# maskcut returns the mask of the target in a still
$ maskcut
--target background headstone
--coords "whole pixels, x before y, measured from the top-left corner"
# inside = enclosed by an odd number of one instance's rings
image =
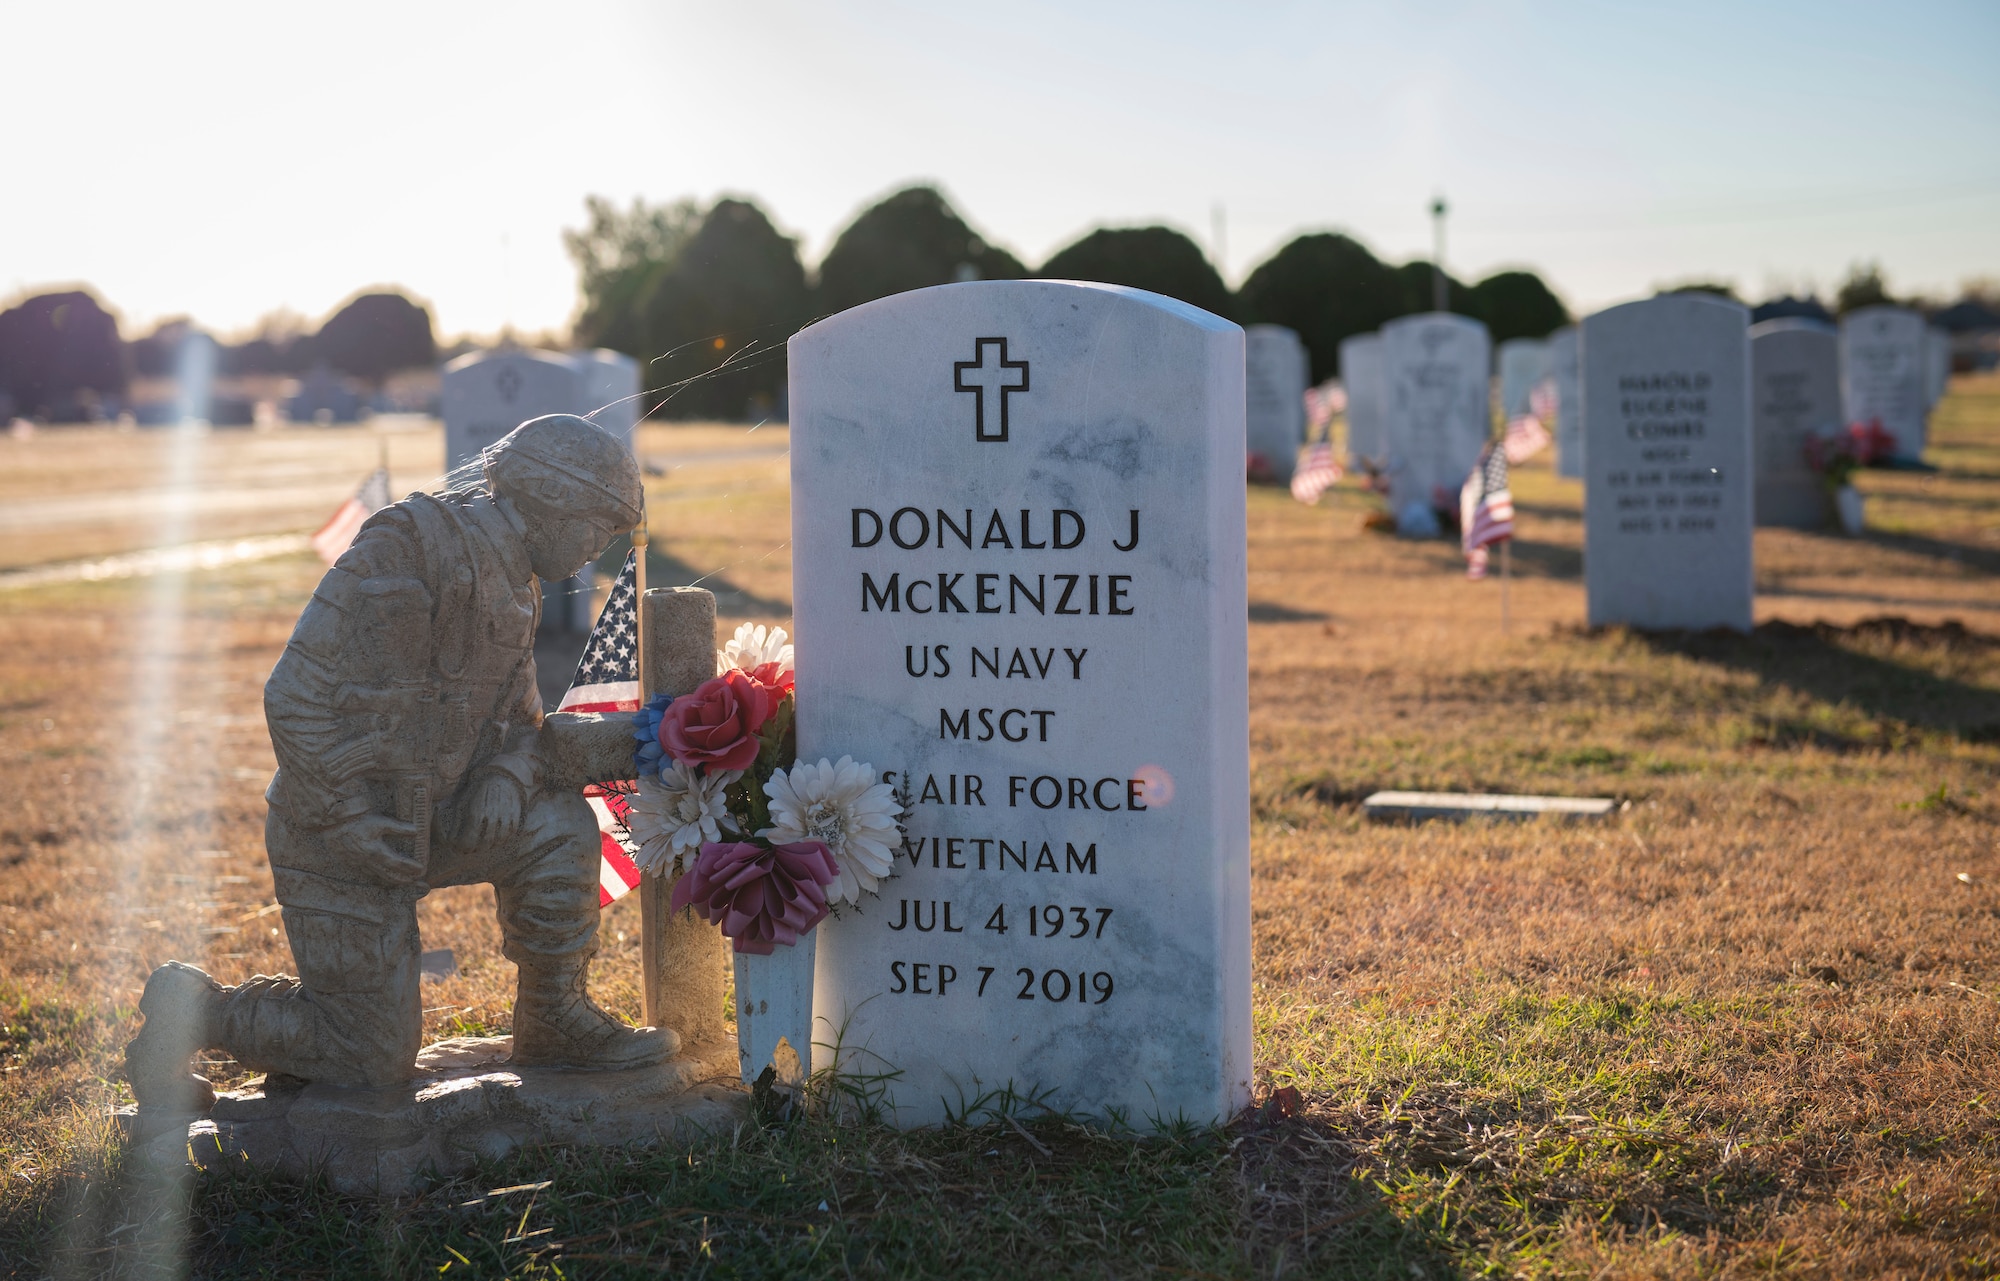
[[[1582,426],[1581,367],[1579,352],[1579,332],[1575,326],[1567,326],[1553,333],[1548,340],[1548,375],[1555,392],[1556,421],[1551,427],[1555,448],[1555,463],[1557,475],[1580,480],[1585,474],[1584,436]]]
[[[591,421],[630,446],[637,424],[645,411],[640,398],[641,378],[638,361],[623,353],[601,348],[575,353],[570,360],[580,375],[584,408],[573,411],[590,417]]]
[[[1529,413],[1531,392],[1547,375],[1549,360],[1549,345],[1545,340],[1518,338],[1501,343],[1497,351],[1501,411],[1505,422]]]
[[[884,1086],[899,1124],[929,1124],[1001,1087],[1142,1127],[1177,1116],[1219,1121],[1248,1102],[1251,1084],[1243,331],[1197,308],[1136,289],[1045,280],[941,285],[875,301],[807,327],[789,341],[799,753],[806,760],[850,755],[908,783],[910,846],[877,897],[819,927],[815,1040],[841,1038],[852,1071],[902,1073]]]
[[[1400,525],[1407,527],[1406,517],[1414,507],[1455,512],[1458,493],[1491,433],[1490,398],[1490,339],[1483,323],[1449,313],[1423,313],[1393,320],[1381,328],[1390,503]]]
[[[1859,308],[1841,318],[1839,333],[1844,418],[1848,424],[1878,422],[1895,437],[1897,455],[1917,459],[1926,445],[1925,323],[1920,315],[1911,309],[1889,306]]]
[[[1951,368],[1951,335],[1947,330],[1934,325],[1926,326],[1926,408],[1934,408],[1948,390]]]
[[[1346,400],[1347,449],[1352,464],[1357,465],[1364,459],[1380,463],[1385,455],[1384,398],[1381,339],[1376,333],[1351,336],[1339,345],[1340,372]]]
[[[528,419],[555,413],[584,414],[595,407],[586,390],[585,378],[572,358],[554,353],[515,348],[465,354],[443,366],[439,410],[444,422],[447,472],[476,463],[482,451]],[[543,632],[586,633],[591,625],[592,573],[587,567],[582,574],[560,582],[544,581],[542,627]]]
[[[1791,318],[1764,321],[1750,328],[1753,436],[1755,443],[1755,518],[1757,525],[1818,528],[1826,524],[1831,511],[1827,489],[1807,462],[1807,442],[1814,436],[1830,438],[1842,431],[1837,330],[1833,326],[1811,319]]]
[[[1748,310],[1737,303],[1705,294],[1683,292],[1618,306],[1588,317],[1582,323],[1584,429],[1586,437],[1585,572],[1590,626],[1625,624],[1648,629],[1751,628],[1753,609],[1752,546],[1752,468]]]
[[[1304,392],[1309,382],[1307,351],[1295,330],[1275,325],[1254,325],[1245,330],[1247,443],[1251,474],[1280,483],[1289,483],[1295,470],[1298,451],[1305,438]]]

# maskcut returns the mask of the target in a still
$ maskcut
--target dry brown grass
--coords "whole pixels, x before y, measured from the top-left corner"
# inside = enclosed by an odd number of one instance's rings
[[[1251,498],[1255,972],[1260,1085],[1300,1089],[1305,1112],[1124,1178],[1188,1178],[1220,1207],[1169,1252],[1080,1255],[1079,1273],[1193,1269],[1239,1275],[1367,1273],[1990,1275],[2000,1268],[2000,496],[2000,382],[1960,382],[1935,431],[1940,476],[1867,475],[1883,534],[1861,541],[1766,530],[1758,535],[1759,631],[1749,639],[1583,632],[1577,487],[1532,466],[1516,482],[1524,511],[1509,635],[1497,636],[1498,584],[1465,582],[1455,550],[1361,534],[1358,494],[1309,511],[1267,490]],[[1,1242],[90,1250],[112,1220],[72,1216],[112,1142],[102,1121],[142,976],[167,956],[199,961],[226,980],[289,966],[260,852],[261,789],[272,760],[258,714],[260,686],[317,571],[301,558],[191,578],[177,599],[155,581],[40,590],[0,599],[0,1018]],[[780,434],[651,428],[643,449],[684,463],[652,483],[661,578],[716,573],[727,617],[782,617],[790,571],[783,459],[745,453]],[[1611,794],[1631,805],[1605,825],[1373,826],[1358,817],[1359,796],[1385,785]],[[462,973],[427,990],[431,1032],[503,1025],[511,986],[483,888],[426,899],[425,943],[457,950]],[[979,1179],[923,1140],[865,1148],[873,1186],[904,1186],[914,1199],[851,1232],[934,1223],[977,1239]],[[1108,1169],[1096,1140],[1037,1130],[1055,1150],[1045,1159],[1008,1135],[977,1138],[1074,1193]],[[196,1217],[197,1255],[219,1273],[282,1267],[241,1246],[211,1190]],[[633,915],[612,909],[596,985],[624,1012],[636,1013]],[[461,1229],[413,1219],[410,1271],[436,1271]],[[620,1217],[585,1197],[552,1214],[579,1241]],[[688,1242],[685,1223],[651,1226],[655,1267]],[[532,1273],[549,1258],[516,1252],[498,1270]],[[854,1152],[822,1154],[837,1192]],[[585,1261],[581,1245],[568,1276],[622,1267]]]

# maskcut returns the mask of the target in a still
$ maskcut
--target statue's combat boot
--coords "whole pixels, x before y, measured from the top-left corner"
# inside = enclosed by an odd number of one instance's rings
[[[513,1016],[512,1063],[592,1070],[615,1070],[647,1066],[666,1061],[680,1046],[680,1035],[672,1029],[631,1026],[600,1008],[586,993],[583,968],[567,957],[563,961],[520,964],[518,993]]]
[[[126,1071],[135,1098],[142,1107],[177,1113],[208,1113],[216,1097],[210,1081],[192,1071],[193,1056],[216,1043],[216,1022],[227,990],[202,971],[174,960],[159,966],[147,980],[138,1008],[146,1018],[141,1032],[126,1048]]]

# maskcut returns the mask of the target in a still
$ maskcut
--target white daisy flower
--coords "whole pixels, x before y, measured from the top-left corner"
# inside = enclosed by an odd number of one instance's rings
[[[793,671],[794,665],[794,647],[783,627],[767,628],[762,624],[743,623],[717,655],[717,675],[734,668],[751,671],[766,663],[777,663],[780,673]]]
[[[683,859],[696,853],[702,844],[720,840],[722,829],[736,830],[725,806],[724,790],[741,775],[741,771],[724,771],[710,776],[691,771],[677,762],[669,761],[656,777],[650,771],[639,780],[639,790],[630,803],[630,829],[640,848],[633,861],[643,870],[658,873],[681,870]]]
[[[844,755],[837,764],[823,759],[816,764],[800,762],[788,773],[778,770],[765,785],[773,826],[757,833],[775,844],[820,840],[828,846],[839,869],[839,879],[827,889],[827,901],[859,903],[862,892],[876,892],[880,880],[894,874],[894,851],[903,841],[897,822],[900,812],[890,785],[876,781],[873,767]]]

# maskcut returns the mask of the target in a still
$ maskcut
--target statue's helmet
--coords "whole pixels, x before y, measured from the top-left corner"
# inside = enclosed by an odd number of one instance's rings
[[[641,474],[632,453],[623,443],[585,418],[559,413],[528,420],[484,452],[484,473],[491,490],[545,517],[601,516],[614,520],[620,530],[634,528],[642,515],[643,493]]]

